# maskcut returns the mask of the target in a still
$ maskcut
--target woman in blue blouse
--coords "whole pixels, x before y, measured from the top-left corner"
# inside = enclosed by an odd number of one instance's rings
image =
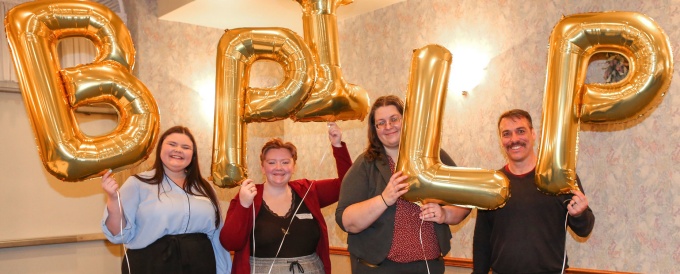
[[[219,231],[223,224],[215,191],[209,183],[200,175],[195,139],[187,127],[176,126],[167,130],[160,138],[156,151],[156,159],[152,170],[129,177],[118,192],[118,185],[109,172],[102,177],[102,186],[107,196],[107,203],[102,222],[102,230],[110,241],[117,244],[124,243],[128,249],[122,265],[122,273],[229,273],[231,269],[231,260],[229,254],[219,243]]]

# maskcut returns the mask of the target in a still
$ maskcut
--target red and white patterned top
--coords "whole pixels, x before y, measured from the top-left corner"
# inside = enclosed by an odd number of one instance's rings
[[[396,206],[395,224],[391,247],[387,257],[389,260],[400,263],[407,263],[426,259],[431,260],[440,257],[440,250],[434,228],[433,222],[424,222],[419,218],[420,208],[417,204],[398,198]],[[394,173],[396,165],[391,157],[387,156],[391,171]],[[422,245],[420,239],[420,232],[422,229]]]

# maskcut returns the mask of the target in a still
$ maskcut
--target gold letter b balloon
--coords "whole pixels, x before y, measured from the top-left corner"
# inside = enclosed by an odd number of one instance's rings
[[[130,35],[120,18],[105,6],[87,1],[60,0],[56,1],[38,1],[22,4],[9,11],[5,19],[6,30],[26,108],[31,121],[41,159],[47,170],[59,179],[67,181],[79,181],[98,175],[102,170],[110,168],[123,169],[135,164],[147,157],[153,148],[159,129],[159,113],[154,99],[146,87],[131,74],[134,61],[134,49]],[[120,115],[119,124],[112,132],[104,136],[94,137],[86,136],[80,131],[73,112],[79,106],[92,103],[106,103],[115,107]],[[98,51],[94,63],[60,70],[56,48],[59,38],[82,36],[93,41]]]
[[[599,124],[614,123],[624,123],[641,117],[659,103],[670,84],[673,67],[672,54],[668,39],[660,27],[650,18],[642,14],[633,12],[601,12],[575,15],[563,18],[555,27],[551,36],[543,115],[542,136],[539,149],[538,163],[536,169],[536,184],[541,191],[553,194],[565,193],[577,188],[575,167],[576,165],[579,122]],[[623,55],[628,59],[631,68],[628,75],[622,82],[613,84],[584,84],[589,57],[598,52],[615,52]]]

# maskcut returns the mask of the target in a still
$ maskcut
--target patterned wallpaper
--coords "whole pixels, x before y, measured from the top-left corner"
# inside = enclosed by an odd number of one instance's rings
[[[640,1],[579,1],[437,0],[411,0],[339,22],[340,58],[345,79],[367,89],[371,98],[389,94],[405,96],[412,50],[430,44],[440,44],[451,50],[461,47],[473,47],[489,56],[482,82],[465,95],[453,89],[448,93],[442,131],[442,147],[462,166],[496,169],[504,164],[496,134],[496,120],[499,114],[510,108],[524,108],[534,116],[535,124],[540,124],[550,31],[562,16],[578,13],[616,10],[641,12],[656,20],[670,38],[676,59],[680,45],[680,17],[674,15],[680,12],[680,0]],[[680,83],[674,81],[663,101],[649,116],[630,125],[602,128],[584,126],[580,134],[578,171],[597,219],[594,231],[587,240],[568,235],[567,247],[572,267],[650,273],[673,273],[680,262],[680,170],[672,167],[680,165],[680,100],[677,94]],[[136,73],[154,94],[160,107],[163,129],[179,123],[189,126],[196,134],[203,173],[208,176],[211,158],[216,49],[222,30],[162,21],[156,17],[156,0],[125,0],[128,16],[128,26],[132,31],[137,51]],[[297,123],[287,120],[273,123],[252,124],[248,126],[248,164],[252,178],[262,178],[258,164],[260,146],[269,138],[279,136],[296,144],[300,150],[296,177],[323,178],[336,176],[327,141],[325,125],[320,123]],[[475,213],[461,224],[453,227],[454,235],[450,256],[472,258],[471,244]],[[366,145],[365,121],[339,122],[352,156],[356,157]],[[282,73],[269,63],[254,69],[252,85],[276,84]],[[329,225],[332,246],[345,246],[346,234],[335,225],[333,206],[324,210]],[[220,190],[222,199],[228,203],[235,190]]]

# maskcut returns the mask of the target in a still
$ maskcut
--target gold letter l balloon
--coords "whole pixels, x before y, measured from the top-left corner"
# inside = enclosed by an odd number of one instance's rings
[[[633,12],[602,12],[581,14],[565,17],[554,28],[551,36],[543,110],[543,120],[536,176],[536,184],[541,191],[552,194],[565,193],[577,188],[575,166],[576,166],[579,122],[599,124],[628,122],[639,118],[659,104],[670,84],[673,68],[672,53],[668,39],[660,27],[650,18],[642,14]],[[631,68],[628,75],[622,82],[613,84],[584,84],[589,59],[592,55],[600,52],[614,52],[624,55],[628,60]]]
[[[396,170],[401,171],[408,176],[409,190],[403,197],[412,201],[435,202],[475,207],[482,209],[495,209],[504,205],[509,195],[509,182],[506,176],[500,172],[493,170],[445,166],[441,162],[439,157],[440,149],[441,124],[446,96],[446,90],[451,62],[451,53],[446,49],[437,45],[429,45],[415,51],[412,60],[409,84],[407,92],[399,153]]]
[[[48,171],[59,179],[67,181],[79,181],[98,175],[101,171],[111,168],[120,170],[135,164],[147,157],[153,148],[159,129],[159,113],[154,99],[145,86],[131,74],[134,61],[134,49],[129,32],[117,15],[103,5],[90,1],[60,0],[56,1],[35,1],[22,4],[10,10],[5,19],[6,30],[26,108],[35,134],[41,160]],[[92,137],[85,135],[80,131],[73,112],[79,106],[92,103],[106,103],[115,107],[120,115],[119,124],[112,132],[104,136]],[[88,38],[94,42],[98,52],[94,63],[60,70],[56,48],[56,44],[60,38],[77,36]]]

